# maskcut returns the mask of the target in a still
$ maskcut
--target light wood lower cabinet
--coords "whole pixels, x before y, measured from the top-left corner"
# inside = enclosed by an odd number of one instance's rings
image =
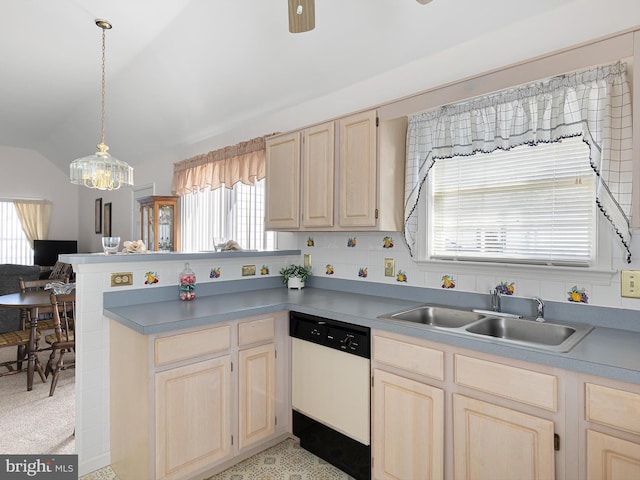
[[[443,478],[444,432],[444,390],[378,369],[374,369],[373,410],[373,453],[374,459],[373,476],[377,479],[415,479],[430,480]]]
[[[378,480],[387,479],[443,480],[444,475],[445,390],[431,383],[444,379],[444,352],[428,342],[387,332],[373,331],[372,336],[372,373],[373,377],[372,400],[372,434],[373,478]]]
[[[640,386],[611,381],[602,378],[590,377],[584,381],[584,399],[585,405],[583,422],[586,430],[586,460],[587,464],[586,475],[587,480],[631,480],[640,479]]]
[[[640,444],[602,433],[592,430],[587,430],[587,480],[629,480],[640,479]]]
[[[546,420],[511,409],[502,407],[454,393],[453,398],[454,477],[460,480],[528,479],[549,480],[555,478],[554,463],[554,425],[552,421]]]
[[[239,351],[239,448],[242,449],[271,436],[275,431],[275,390],[276,386],[275,371],[275,343],[264,345]]]
[[[156,477],[165,479],[182,478],[229,456],[231,451],[231,357],[226,355],[222,357],[164,371],[155,375],[155,388],[156,412],[155,416],[156,438]]]
[[[120,480],[154,479],[159,480],[182,479],[211,475],[285,435],[290,429],[290,402],[288,398],[288,311],[269,314],[217,324],[208,327],[188,329],[156,335],[142,335],[116,322],[111,322],[110,374],[111,436],[111,464]]]

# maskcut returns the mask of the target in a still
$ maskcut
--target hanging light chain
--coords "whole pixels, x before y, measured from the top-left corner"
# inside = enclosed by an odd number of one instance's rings
[[[106,62],[106,30],[112,28],[112,26],[108,21],[99,19],[94,23],[102,29],[102,55],[101,68],[102,72],[101,83],[101,142],[97,147],[100,152],[106,152],[108,149],[104,142],[105,132],[105,106]]]
[[[101,91],[101,144],[104,145],[105,127],[105,81],[106,75],[105,77],[106,39],[106,29],[102,26],[102,63],[101,68],[102,68]]]

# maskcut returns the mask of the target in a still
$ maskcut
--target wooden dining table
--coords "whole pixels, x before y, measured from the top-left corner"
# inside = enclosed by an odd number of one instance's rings
[[[39,290],[37,291],[30,291],[23,293],[13,293],[0,296],[0,307],[22,309],[29,311],[30,327],[30,333],[28,349],[27,384],[27,390],[31,391],[33,387],[33,380],[36,363],[37,344],[36,342],[37,328],[39,309],[51,306],[51,290]],[[44,375],[40,368],[39,373],[44,382]]]

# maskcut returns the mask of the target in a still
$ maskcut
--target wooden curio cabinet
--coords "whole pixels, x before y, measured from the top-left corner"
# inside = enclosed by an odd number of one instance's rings
[[[144,242],[146,247],[149,251],[180,251],[180,235],[178,202],[179,196],[152,196],[139,199],[140,209],[141,238]]]

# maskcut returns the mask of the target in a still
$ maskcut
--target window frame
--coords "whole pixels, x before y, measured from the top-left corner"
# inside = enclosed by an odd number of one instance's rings
[[[431,236],[429,230],[429,215],[431,207],[432,190],[431,185],[433,179],[430,174],[423,185],[425,191],[418,201],[418,241],[416,245],[415,261],[422,271],[431,271],[435,268],[448,269],[454,269],[462,273],[475,274],[495,274],[497,268],[506,275],[527,276],[533,278],[555,279],[574,278],[577,273],[583,278],[598,282],[610,283],[612,276],[618,271],[613,269],[613,251],[614,234],[608,222],[600,212],[596,210],[595,221],[595,243],[594,247],[595,257],[593,263],[588,266],[534,264],[497,261],[478,261],[472,260],[431,258],[429,254],[429,243]],[[619,252],[622,259],[622,249],[618,246]]]

